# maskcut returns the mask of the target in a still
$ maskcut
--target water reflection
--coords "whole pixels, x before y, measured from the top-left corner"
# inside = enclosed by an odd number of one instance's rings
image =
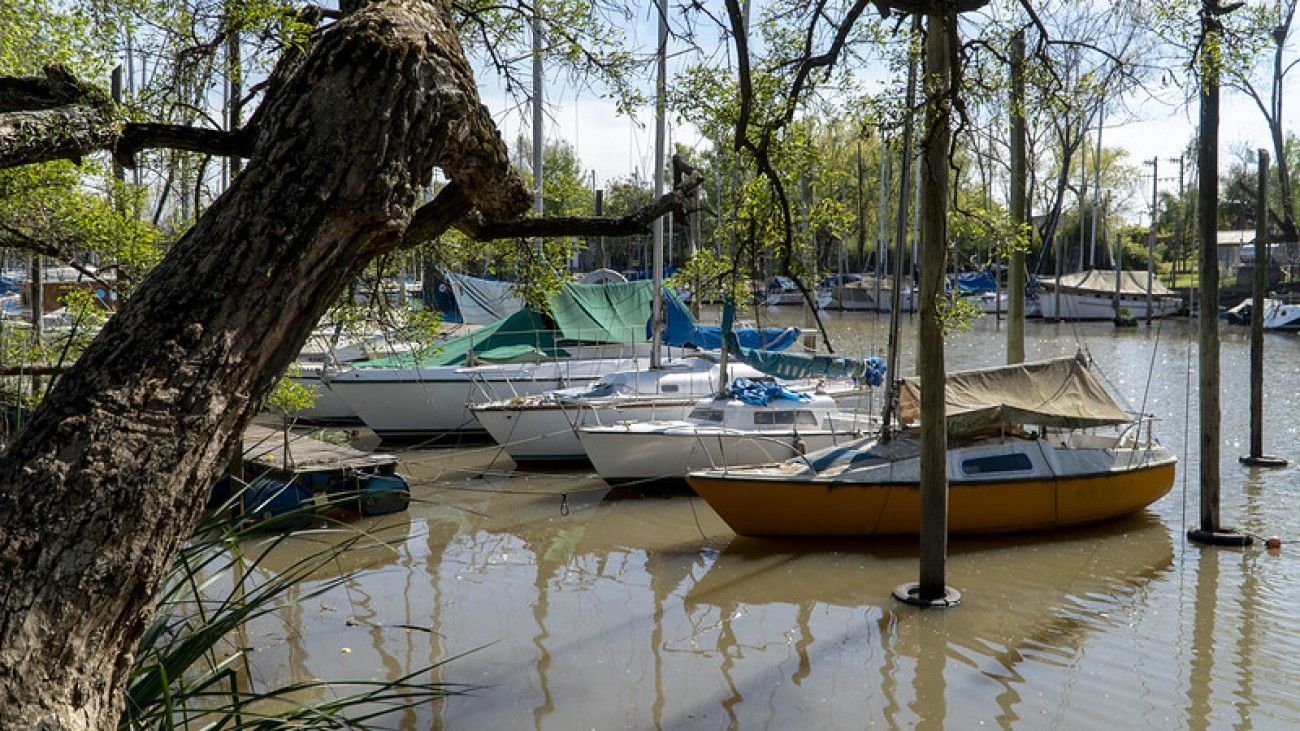
[[[1293,688],[1300,678],[1290,659],[1300,652],[1291,589],[1300,579],[1294,545],[1277,554],[1189,549],[1181,539],[1185,513],[1196,516],[1195,499],[1175,491],[1140,515],[1119,523],[1048,535],[952,541],[948,582],[962,590],[966,604],[952,612],[927,612],[893,603],[889,590],[916,577],[916,547],[910,541],[760,541],[735,537],[704,503],[687,495],[657,496],[611,491],[588,471],[512,474],[492,449],[424,450],[401,454],[418,500],[391,538],[311,578],[295,606],[249,629],[259,681],[313,677],[388,677],[434,664],[430,680],[475,687],[474,692],[414,711],[388,724],[408,728],[746,727],[857,728],[873,725],[965,728],[980,723],[1030,727],[1127,726],[1167,727],[1284,726],[1300,722]],[[1123,400],[1158,413],[1160,438],[1182,455],[1184,414],[1196,408],[1187,383],[1187,327],[1173,323],[1114,336],[1109,327],[1039,326],[1030,333],[1030,357],[1070,354],[1083,341]],[[1300,490],[1300,470],[1246,472],[1235,465],[1238,450],[1224,448],[1224,521],[1257,532],[1300,537],[1300,518],[1290,507]],[[1268,350],[1269,450],[1294,458],[1277,444],[1294,444],[1300,341],[1291,337]],[[1245,394],[1245,342],[1225,334],[1225,438],[1244,439],[1245,416],[1232,394]],[[954,368],[1000,362],[999,340],[979,329],[950,343]],[[846,349],[869,348],[880,330],[873,318],[838,322]],[[311,545],[305,541],[282,546],[262,565],[280,571]],[[349,567],[365,569],[320,597],[309,593]],[[1178,466],[1194,487],[1196,459]]]
[[[872,639],[884,654],[879,673],[883,705],[881,722],[906,724],[946,718],[945,664],[950,660],[1000,686],[995,716],[1015,721],[1024,664],[1037,662],[1067,667],[1093,630],[1109,627],[1109,615],[1145,585],[1169,571],[1174,559],[1169,530],[1151,515],[1143,514],[1121,523],[1062,534],[956,541],[951,546],[949,578],[969,596],[968,604],[953,613],[931,612],[893,604],[886,590],[915,572],[915,544],[905,541],[834,542],[734,539],[719,555],[709,570],[684,596],[688,611],[707,613],[714,607],[729,635],[737,634],[731,625],[784,616],[782,606],[794,609],[800,662],[790,681],[809,679],[827,648],[814,640],[819,630],[810,619],[834,607],[879,613]],[[781,627],[778,619],[757,633],[769,637]],[[844,642],[843,634],[828,638],[827,642]]]

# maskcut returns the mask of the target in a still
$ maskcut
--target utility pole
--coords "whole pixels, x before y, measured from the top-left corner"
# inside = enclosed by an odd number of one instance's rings
[[[1151,222],[1148,237],[1147,277],[1146,290],[1146,327],[1151,327],[1153,303],[1152,291],[1154,275],[1154,262],[1153,255],[1156,238],[1158,195],[1158,169],[1159,157],[1153,157],[1150,161],[1144,161],[1152,166],[1152,176]]]
[[[1179,270],[1179,264],[1185,254],[1184,248],[1186,243],[1186,217],[1185,194],[1185,156],[1181,154],[1176,158],[1167,158],[1167,162],[1173,163],[1177,161],[1179,168],[1179,195],[1178,232],[1177,236],[1178,248],[1172,266],[1170,288],[1174,289],[1176,285],[1176,277]]]

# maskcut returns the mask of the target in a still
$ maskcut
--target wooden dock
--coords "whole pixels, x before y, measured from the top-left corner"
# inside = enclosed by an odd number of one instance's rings
[[[390,472],[398,459],[390,454],[364,452],[348,446],[338,445],[319,440],[302,433],[290,431],[288,435],[288,459],[285,458],[286,435],[284,431],[255,424],[248,426],[243,436],[242,462],[246,468],[253,470],[272,470],[287,474],[359,472],[369,473]]]

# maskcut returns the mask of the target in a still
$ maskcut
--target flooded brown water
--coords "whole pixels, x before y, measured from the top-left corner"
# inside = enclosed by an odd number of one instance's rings
[[[1197,455],[1180,463],[1173,492],[1142,513],[1117,523],[1060,533],[951,542],[947,582],[962,592],[965,604],[949,611],[920,610],[894,602],[890,589],[918,577],[914,541],[775,541],[737,538],[703,502],[688,495],[642,496],[608,490],[588,469],[522,474],[494,446],[406,449],[399,453],[418,500],[408,513],[359,525],[387,543],[351,554],[337,571],[356,571],[339,589],[302,601],[249,629],[254,680],[260,684],[302,678],[391,678],[435,664],[427,679],[476,689],[389,720],[399,728],[967,728],[979,725],[1028,728],[1273,728],[1300,725],[1300,635],[1296,591],[1300,574],[1300,542],[1278,550],[1199,548],[1182,537],[1197,518]],[[1248,345],[1244,329],[1223,325],[1223,522],[1259,534],[1300,539],[1300,441],[1300,337],[1267,337],[1266,451],[1293,460],[1282,470],[1250,470],[1235,461],[1248,447]],[[1186,435],[1196,442],[1196,419],[1194,328],[1173,321],[1117,334],[1110,325],[1028,324],[1029,358],[1069,354],[1085,346],[1122,402],[1160,415],[1157,434],[1182,459]],[[1002,363],[1004,335],[988,318],[948,342],[949,369]],[[884,319],[850,314],[830,320],[841,351],[873,354],[884,347]],[[332,536],[292,540],[267,559],[270,571]]]

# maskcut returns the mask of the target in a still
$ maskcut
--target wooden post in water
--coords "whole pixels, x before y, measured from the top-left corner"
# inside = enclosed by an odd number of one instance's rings
[[[1011,46],[1010,150],[1011,162],[1010,199],[1011,219],[1019,231],[1023,230],[1026,220],[1026,182],[1027,174],[1026,153],[1025,96],[1024,72],[1025,40],[1023,29],[1013,36]],[[1011,253],[1007,284],[1009,298],[1006,355],[1008,364],[1024,362],[1025,284],[1025,251],[1018,245]]]
[[[920,246],[920,316],[918,346],[918,368],[921,381],[920,498],[920,583],[896,587],[892,595],[903,602],[930,607],[946,607],[960,604],[960,594],[944,584],[948,523],[948,485],[946,475],[947,448],[944,347],[940,306],[944,293],[947,223],[946,219],[949,172],[950,117],[952,88],[951,49],[956,40],[956,13],[934,11],[927,16],[924,81],[926,118],[921,173],[923,216]]]
[[[1264,303],[1270,259],[1267,211],[1267,185],[1270,159],[1267,150],[1259,149],[1258,154],[1258,184],[1256,208],[1255,262],[1251,322],[1250,380],[1250,454],[1239,458],[1241,464],[1258,467],[1282,467],[1287,465],[1287,459],[1263,454],[1263,337]]]
[[[1189,540],[1217,545],[1249,545],[1250,537],[1220,526],[1220,342],[1217,317],[1219,284],[1217,252],[1219,93],[1222,33],[1219,17],[1224,11],[1215,0],[1202,0],[1201,21],[1201,41],[1198,61],[1200,68],[1200,114],[1198,152],[1199,315],[1199,375],[1200,527],[1188,531]]]

